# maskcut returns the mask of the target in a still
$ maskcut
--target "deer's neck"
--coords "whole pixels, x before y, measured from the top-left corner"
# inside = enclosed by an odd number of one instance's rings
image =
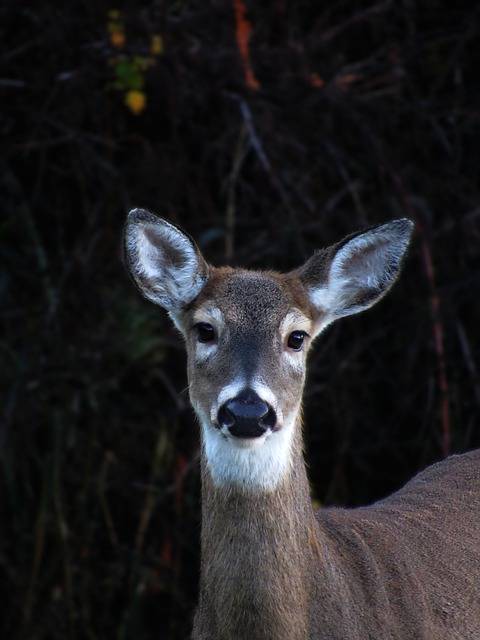
[[[202,482],[202,555],[200,604],[197,614],[198,627],[203,619],[210,632],[209,637],[234,638],[238,640],[255,637],[295,640],[307,637],[309,602],[311,597],[312,565],[318,552],[318,539],[302,452],[299,428],[291,452],[293,458],[290,471],[272,491],[243,491],[237,488],[219,486],[214,484],[204,460]]]

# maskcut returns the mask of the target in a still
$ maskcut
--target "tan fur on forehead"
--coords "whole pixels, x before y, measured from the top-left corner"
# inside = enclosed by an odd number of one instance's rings
[[[208,301],[204,304],[196,307],[193,313],[193,323],[208,322],[214,322],[219,325],[223,325],[223,315],[220,309],[213,303]]]
[[[245,316],[258,319],[263,315],[268,315],[271,323],[272,316],[283,316],[290,308],[295,307],[299,309],[308,317],[312,317],[312,308],[306,292],[299,278],[294,274],[284,275],[274,271],[258,271],[225,267],[211,268],[209,279],[202,291],[192,305],[194,309],[200,307],[208,301],[214,301],[221,309],[225,308],[230,314],[238,319],[246,319]]]
[[[309,334],[312,330],[312,320],[309,318],[297,308],[293,307],[287,314],[281,322],[280,329],[282,336],[285,337],[292,329],[304,331]]]

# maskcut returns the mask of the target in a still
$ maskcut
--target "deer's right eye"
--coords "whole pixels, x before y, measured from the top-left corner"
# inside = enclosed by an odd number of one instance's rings
[[[213,326],[207,323],[198,323],[194,325],[194,330],[196,330],[197,340],[202,343],[206,343],[213,342],[215,338],[215,332]]]

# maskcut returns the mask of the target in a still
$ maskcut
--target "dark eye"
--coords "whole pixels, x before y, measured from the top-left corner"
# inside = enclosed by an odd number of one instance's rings
[[[207,343],[212,342],[215,338],[215,332],[213,326],[207,323],[197,323],[194,327],[197,334],[197,338],[199,342],[203,343]]]
[[[304,342],[305,337],[307,336],[306,332],[302,331],[294,331],[289,335],[287,344],[290,349],[297,351],[301,350]]]

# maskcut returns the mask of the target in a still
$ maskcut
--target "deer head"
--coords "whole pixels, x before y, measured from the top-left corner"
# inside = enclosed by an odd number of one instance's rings
[[[353,235],[332,246],[317,252],[302,266],[286,274],[269,271],[256,271],[208,265],[193,240],[176,226],[144,210],[134,209],[128,216],[125,233],[126,261],[133,280],[146,298],[166,309],[185,340],[188,358],[188,375],[190,398],[201,425],[203,453],[207,468],[215,485],[240,487],[252,491],[271,491],[290,471],[293,449],[301,447],[300,409],[305,378],[307,354],[315,338],[336,319],[363,311],[381,299],[397,279],[414,225],[407,219],[398,219]]]

